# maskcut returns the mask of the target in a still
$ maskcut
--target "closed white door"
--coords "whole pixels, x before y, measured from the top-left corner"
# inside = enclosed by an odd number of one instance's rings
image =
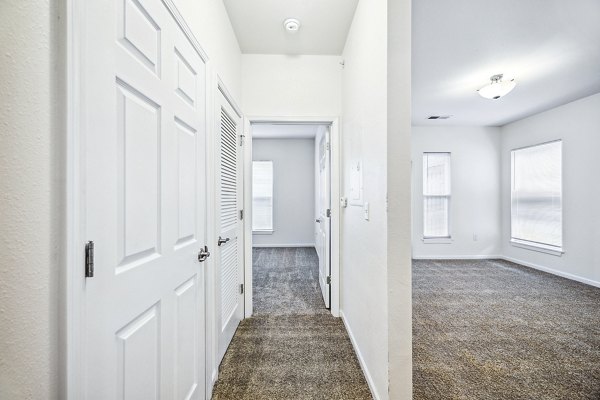
[[[218,125],[217,154],[218,188],[217,198],[218,210],[217,232],[218,236],[217,262],[217,295],[218,358],[219,364],[222,359],[244,314],[243,284],[244,280],[243,263],[243,232],[240,212],[243,204],[242,199],[243,188],[241,168],[242,164],[241,153],[241,118],[236,112],[223,94],[219,90],[218,97],[217,117]]]
[[[206,244],[206,178],[205,174],[206,110],[206,77],[204,61],[161,0],[85,1],[85,33],[81,36],[84,65],[81,72],[82,110],[81,118],[84,165],[82,169],[85,237],[94,241],[94,274],[84,282],[84,314],[85,326],[83,334],[84,388],[86,399],[200,399],[205,397],[205,263],[199,263],[198,252]]]
[[[330,242],[331,220],[331,207],[330,182],[331,178],[330,163],[330,150],[329,127],[319,138],[319,152],[318,191],[319,195],[318,204],[317,233],[316,244],[319,263],[319,281],[324,302],[327,308],[330,308],[331,288],[330,279],[331,249]]]

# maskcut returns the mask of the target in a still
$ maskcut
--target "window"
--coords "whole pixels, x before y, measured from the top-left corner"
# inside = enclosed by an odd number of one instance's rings
[[[450,164],[450,153],[423,153],[423,185],[424,207],[424,224],[423,235],[424,239],[450,239],[449,215],[451,188],[450,181],[451,177]]]
[[[254,232],[264,232],[268,233],[273,231],[273,165],[272,161],[253,161],[253,169],[252,186],[253,190],[252,197],[252,228]]]
[[[517,245],[523,245],[562,254],[562,141],[556,141],[530,147],[513,150],[511,154],[511,242]]]

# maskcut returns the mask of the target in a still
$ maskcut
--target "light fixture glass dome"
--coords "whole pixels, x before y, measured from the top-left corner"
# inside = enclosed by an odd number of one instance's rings
[[[515,88],[516,84],[514,79],[507,81],[502,81],[503,74],[499,74],[491,77],[491,83],[485,86],[478,90],[478,93],[483,97],[489,99],[497,99],[507,94]]]

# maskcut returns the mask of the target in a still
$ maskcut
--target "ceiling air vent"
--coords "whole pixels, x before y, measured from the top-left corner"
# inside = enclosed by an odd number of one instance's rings
[[[435,115],[431,115],[433,116],[429,116],[427,119],[431,120],[444,119],[448,119],[452,116],[448,115],[441,115],[443,116]]]

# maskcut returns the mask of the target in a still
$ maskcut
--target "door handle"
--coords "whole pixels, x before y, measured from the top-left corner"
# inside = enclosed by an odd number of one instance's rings
[[[230,238],[226,238],[224,239],[220,236],[219,235],[218,242],[218,246],[222,246],[221,245],[230,241]]]
[[[316,219],[316,221],[315,219],[316,223],[320,223],[321,221],[321,219]]]
[[[210,258],[210,253],[207,246],[204,246],[204,249],[200,249],[199,253],[198,254],[198,261],[200,262],[204,262],[209,256]]]

